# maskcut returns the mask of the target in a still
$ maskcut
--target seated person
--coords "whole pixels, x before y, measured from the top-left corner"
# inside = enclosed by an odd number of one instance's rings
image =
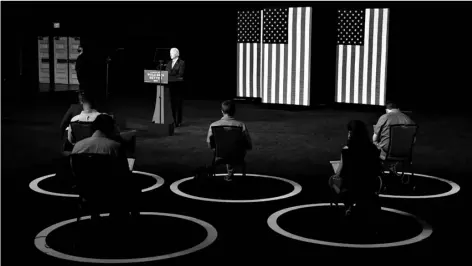
[[[379,157],[384,161],[387,154],[390,140],[390,126],[395,125],[414,125],[415,123],[412,119],[405,114],[401,112],[396,103],[389,101],[386,105],[386,114],[382,115],[379,119],[377,123],[374,127],[373,142],[381,152]]]
[[[75,116],[71,119],[70,123],[75,122],[93,122],[100,113],[95,108],[95,103],[93,99],[88,97],[87,97],[84,93],[81,98],[82,98],[82,105],[83,109],[79,114]],[[78,141],[74,139],[72,132],[72,128],[69,124],[69,127],[67,127],[68,137],[68,141],[72,144],[73,144]]]
[[[69,125],[72,118],[79,114],[83,111],[83,102],[82,97],[83,99],[83,93],[78,92],[78,103],[72,104],[71,104],[69,108],[63,117],[63,118],[60,124],[60,129],[61,139],[64,137],[66,130]]]
[[[353,204],[358,202],[358,200],[365,199],[375,195],[375,192],[379,189],[378,184],[378,177],[381,171],[379,152],[375,145],[371,141],[366,126],[362,121],[354,120],[349,122],[347,126],[348,132],[347,144],[341,149],[341,161],[335,175],[329,177],[329,186],[334,192],[340,196],[346,208],[346,215],[350,214],[352,210]]]
[[[219,120],[211,124],[208,131],[207,140],[208,146],[215,151],[213,147],[215,147],[214,139],[212,131],[212,126],[234,126],[241,127],[246,141],[246,150],[252,150],[252,143],[249,132],[246,126],[243,122],[236,120],[234,117],[236,109],[234,102],[229,100],[223,102],[221,106],[221,110],[223,117]],[[229,182],[234,174],[234,168],[232,164],[227,164],[227,168],[228,174],[225,178]]]
[[[113,118],[109,115],[105,114],[101,114],[96,117],[92,123],[93,135],[78,142],[73,147],[72,154],[88,153],[89,154],[100,154],[112,156],[118,159],[120,163],[116,167],[124,172],[123,176],[130,177],[125,179],[127,190],[132,198],[137,196],[140,190],[138,186],[131,177],[131,170],[129,169],[128,162],[125,151],[122,145],[114,139],[115,137],[115,124]]]

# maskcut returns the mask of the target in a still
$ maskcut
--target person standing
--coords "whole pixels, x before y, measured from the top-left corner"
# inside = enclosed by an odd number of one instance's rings
[[[183,110],[183,105],[184,87],[182,83],[184,77],[185,67],[185,62],[179,58],[180,54],[178,48],[171,48],[170,53],[171,61],[168,62],[166,66],[166,72],[168,70],[169,80],[177,80],[173,82],[169,82],[170,89],[171,103],[172,114],[174,121],[174,126],[177,127],[181,126],[182,122]]]

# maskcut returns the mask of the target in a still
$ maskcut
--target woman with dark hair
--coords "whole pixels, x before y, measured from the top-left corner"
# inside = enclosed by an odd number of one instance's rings
[[[348,131],[347,144],[342,148],[341,155],[341,161],[335,175],[329,177],[329,185],[335,193],[339,195],[345,206],[346,210],[346,215],[350,214],[354,204],[361,200],[369,199],[369,197],[374,196],[379,189],[378,178],[381,172],[381,165],[379,157],[379,151],[372,142],[365,123],[359,120],[351,120],[347,126]]]

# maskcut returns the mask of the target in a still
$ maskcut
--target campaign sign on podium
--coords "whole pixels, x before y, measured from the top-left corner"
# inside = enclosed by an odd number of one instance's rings
[[[156,97],[154,113],[152,119],[152,123],[149,129],[156,133],[156,135],[161,135],[166,136],[173,135],[173,123],[174,123],[172,115],[170,95],[170,90],[168,85],[169,79],[167,71],[153,70],[144,70],[144,82],[149,83],[156,84]]]
[[[144,73],[144,81],[147,83],[153,83],[164,84],[168,84],[168,73],[167,71],[153,70],[145,70]]]

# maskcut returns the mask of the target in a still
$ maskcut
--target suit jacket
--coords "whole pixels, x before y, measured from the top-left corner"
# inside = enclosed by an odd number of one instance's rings
[[[172,60],[169,61],[166,66],[166,71],[168,71],[169,77],[183,78],[184,76],[185,66],[185,62],[179,58],[175,64],[173,68],[172,65]]]

